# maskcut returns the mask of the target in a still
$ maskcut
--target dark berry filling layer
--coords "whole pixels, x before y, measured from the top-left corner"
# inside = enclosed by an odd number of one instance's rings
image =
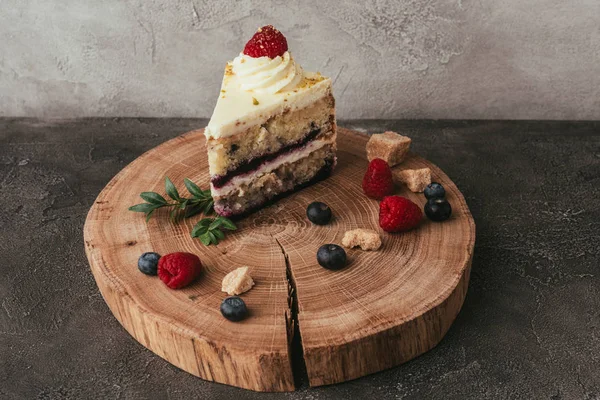
[[[236,219],[246,216],[287,196],[320,181],[324,180],[332,174],[336,163],[335,158],[327,158],[322,168],[308,181],[298,185],[292,189],[278,194],[271,198],[265,198],[262,202],[252,205],[249,209],[242,210],[238,213],[231,210],[220,210],[219,207],[215,207],[215,210],[219,215]]]
[[[276,152],[247,160],[242,162],[236,169],[227,172],[226,174],[213,177],[211,180],[212,185],[216,188],[221,188],[234,177],[254,171],[262,165],[275,159],[282,155],[286,154],[303,147],[309,142],[315,139],[321,132],[321,128],[316,128],[313,124],[311,131],[301,139],[297,141],[287,145]]]

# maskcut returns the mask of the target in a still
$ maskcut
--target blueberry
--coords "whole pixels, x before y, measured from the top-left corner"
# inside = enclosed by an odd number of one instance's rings
[[[444,221],[448,219],[451,215],[452,211],[450,203],[446,199],[440,198],[434,198],[429,200],[428,200],[424,208],[425,213],[430,220],[438,222]]]
[[[426,188],[425,187],[424,194],[427,199],[440,198],[444,198],[445,196],[445,191],[444,187],[440,184],[435,182],[431,182]]]
[[[139,257],[138,262],[138,267],[141,272],[147,275],[157,275],[158,262],[161,256],[154,252],[145,252]]]
[[[307,208],[307,216],[310,221],[315,224],[320,225],[325,225],[330,221],[332,216],[332,212],[328,205],[324,203],[320,202],[312,202]]]
[[[232,296],[224,299],[221,304],[220,309],[223,316],[227,319],[231,321],[236,322],[240,321],[247,317],[248,311],[245,303],[240,297],[236,296]]]
[[[323,267],[327,269],[334,270],[338,270],[342,268],[346,265],[346,253],[344,249],[337,245],[333,244],[327,244],[322,246],[318,249],[317,256],[317,260],[319,264]]]

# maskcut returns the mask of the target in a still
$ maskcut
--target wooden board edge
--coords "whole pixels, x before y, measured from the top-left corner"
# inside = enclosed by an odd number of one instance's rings
[[[98,251],[86,245],[86,251],[94,278],[102,296],[114,316],[130,335],[146,348],[182,370],[206,380],[260,392],[286,392],[295,390],[289,348],[287,353],[268,353],[256,354],[219,346],[189,331],[173,325],[167,319],[146,310],[133,300],[120,286],[115,284],[102,273],[101,256]],[[282,318],[286,318],[285,313]]]
[[[473,256],[471,251],[467,266],[464,270],[456,287],[436,305],[423,314],[411,320],[369,336],[337,346],[329,346],[305,350],[304,357],[311,387],[321,386],[339,383],[355,379],[398,366],[419,356],[430,350],[439,344],[447,332],[462,308],[467,292]],[[404,336],[417,337],[421,340],[418,347],[403,348],[403,340]],[[370,359],[370,363],[365,362],[364,354],[383,354],[387,356],[376,360]],[[320,374],[319,371],[329,371],[327,375]]]
[[[462,264],[462,272],[451,289],[441,294],[431,308],[409,320],[367,336],[338,345],[318,347],[308,349],[303,345],[303,355],[311,387],[321,386],[339,383],[355,379],[398,366],[434,348],[442,340],[462,308],[468,288],[476,238],[476,225],[465,198],[456,185],[445,172],[435,164],[412,152],[412,156],[427,162],[436,175],[453,184],[451,190],[455,190],[464,209],[464,214],[469,226],[469,237],[466,248],[467,257]],[[399,350],[403,344],[402,336],[412,336],[419,337],[425,345],[411,348],[405,353]],[[370,365],[364,362],[364,354],[385,354],[389,356]],[[364,140],[363,133],[342,128],[343,133],[355,140]],[[339,373],[323,375],[319,372],[333,370]],[[410,332],[415,329],[426,333],[430,336]],[[450,306],[451,312],[446,313],[443,310]],[[348,366],[357,366],[351,371]]]
[[[88,212],[83,229],[85,250],[92,274],[103,298],[113,315],[131,336],[146,348],[182,370],[206,380],[260,392],[285,392],[294,391],[295,387],[291,364],[291,352],[288,345],[286,353],[265,352],[260,354],[252,354],[244,351],[242,346],[238,349],[226,349],[211,342],[189,330],[174,326],[167,318],[144,308],[131,297],[120,280],[107,272],[100,249],[95,248],[93,235],[91,231],[95,221],[94,216],[107,202],[103,199],[117,181],[145,155],[154,149],[150,149],[131,162],[112,178],[99,194]],[[183,137],[200,133],[203,129],[185,133],[161,144],[179,140]],[[286,326],[290,323],[288,314],[284,313],[281,317],[285,320]],[[171,339],[165,343],[164,337]]]

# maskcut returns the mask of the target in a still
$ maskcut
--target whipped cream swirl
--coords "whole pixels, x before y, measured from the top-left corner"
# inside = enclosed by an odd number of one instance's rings
[[[282,56],[278,56],[272,59],[268,57],[253,58],[243,54],[243,53],[234,59],[232,65],[233,71],[238,77],[240,84],[242,90],[265,94],[273,94],[294,89],[302,79],[303,73],[302,68],[295,61],[287,50]]]

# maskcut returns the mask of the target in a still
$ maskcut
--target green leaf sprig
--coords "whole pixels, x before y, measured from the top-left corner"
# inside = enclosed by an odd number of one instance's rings
[[[228,230],[236,230],[237,228],[233,222],[227,218],[219,216],[215,218],[204,218],[197,223],[192,230],[191,235],[194,238],[199,238],[202,243],[207,246],[211,244],[218,244],[224,237],[223,229]]]
[[[181,218],[188,218],[196,215],[202,213],[207,216],[213,213],[214,202],[212,198],[210,190],[203,190],[189,179],[185,178],[184,183],[191,197],[187,198],[180,195],[177,189],[170,179],[166,176],[165,181],[165,191],[167,195],[172,201],[170,201],[158,193],[154,192],[141,192],[140,197],[147,202],[128,207],[130,211],[141,212],[146,215],[146,222],[151,218],[155,210],[166,207],[171,207],[170,217],[174,221]],[[216,218],[203,218],[193,228],[191,234],[192,238],[199,238],[204,245],[217,244],[224,238],[224,234],[223,229],[228,230],[238,229],[233,222],[227,218],[220,216]]]
[[[213,200],[211,196],[210,190],[201,190],[197,185],[187,178],[184,179],[185,185],[192,197],[188,198],[182,197],[170,179],[166,176],[165,181],[165,192],[172,201],[168,201],[161,194],[154,192],[141,192],[140,197],[147,202],[128,207],[130,211],[145,213],[147,222],[151,217],[156,209],[167,207],[172,207],[170,215],[173,220],[182,215],[186,219],[202,212],[206,215],[210,215],[213,210]],[[183,213],[179,212],[183,209]]]

